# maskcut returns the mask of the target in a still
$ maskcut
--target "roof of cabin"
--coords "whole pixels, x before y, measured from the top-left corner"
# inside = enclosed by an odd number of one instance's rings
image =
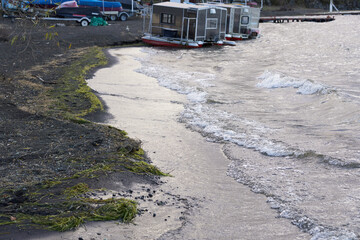
[[[211,6],[217,7],[228,8],[239,8],[239,6],[237,5],[229,4],[219,3],[213,2],[210,2],[206,3],[200,3],[200,5]]]
[[[163,2],[161,3],[157,3],[152,5],[155,6],[161,6],[177,8],[188,9],[207,9],[212,7],[210,6],[201,5],[189,4],[184,3],[168,2]]]

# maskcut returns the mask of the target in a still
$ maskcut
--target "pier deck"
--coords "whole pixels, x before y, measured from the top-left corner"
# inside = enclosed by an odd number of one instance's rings
[[[335,15],[359,15],[360,11],[359,10],[355,10],[353,11],[347,11],[327,12],[322,12],[300,16],[274,16],[260,17],[260,23],[270,22],[275,23],[296,22],[327,22],[335,20]]]
[[[287,16],[289,17],[283,16],[279,17],[275,16],[271,17],[261,17],[260,19],[260,23],[269,22],[277,23],[294,22],[327,22],[335,20],[336,19],[332,16]]]

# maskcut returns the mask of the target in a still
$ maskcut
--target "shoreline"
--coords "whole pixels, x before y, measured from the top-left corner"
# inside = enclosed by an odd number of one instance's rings
[[[2,43],[0,47],[4,52],[2,59],[4,60],[4,64],[1,69],[1,74],[5,77],[0,77],[2,90],[0,94],[1,98],[1,106],[12,114],[6,115],[9,112],[5,112],[1,117],[6,120],[7,128],[9,128],[9,132],[3,139],[3,144],[8,143],[9,139],[17,141],[19,145],[8,151],[9,157],[4,160],[9,160],[18,161],[19,159],[17,155],[16,157],[17,149],[22,149],[26,150],[25,161],[33,161],[37,159],[37,150],[30,149],[27,143],[20,140],[23,136],[14,134],[13,138],[13,132],[19,131],[23,135],[29,134],[30,141],[39,137],[44,137],[48,134],[52,134],[51,141],[56,142],[61,142],[64,130],[69,131],[68,125],[62,125],[65,121],[56,118],[45,118],[40,120],[46,122],[52,121],[50,125],[46,127],[46,131],[40,132],[39,129],[34,128],[34,129],[25,133],[22,128],[26,125],[19,124],[23,113],[29,114],[29,121],[35,122],[42,118],[41,112],[31,111],[27,112],[29,106],[37,108],[42,106],[38,106],[39,102],[33,101],[33,97],[37,95],[38,85],[47,87],[58,84],[57,82],[59,75],[58,68],[61,68],[55,65],[46,71],[42,68],[29,71],[30,68],[48,61],[57,60],[61,59],[60,64],[68,65],[79,57],[70,55],[79,50],[83,47],[87,47],[92,45],[94,41],[83,41],[80,36],[81,34],[85,34],[85,36],[91,36],[92,32],[87,29],[83,29],[75,28],[80,32],[63,40],[60,42],[68,44],[70,41],[74,40],[71,51],[66,51],[67,45],[60,49],[54,50],[50,48],[55,46],[56,42],[45,41],[42,37],[43,32],[39,31],[39,34],[33,33],[37,40],[33,42],[35,49],[25,49],[24,59],[19,59],[19,55],[22,51],[22,47],[25,43],[16,43],[14,47],[17,51],[14,53],[9,53],[12,49]],[[105,46],[112,46],[116,43],[122,43],[126,44],[132,41],[136,43],[139,41],[136,28],[135,33],[125,37],[124,34],[116,33],[116,36],[120,38],[115,40],[112,39],[108,40],[96,39],[96,45]],[[88,116],[88,120],[97,122],[111,119],[111,116],[107,112],[107,107],[105,103],[105,112]],[[90,148],[94,148],[96,144],[97,138],[103,138],[107,136],[97,128],[91,130],[98,131],[99,135],[91,134],[93,138],[84,143],[90,144]],[[100,69],[109,68],[116,64],[114,56],[112,59],[108,59],[110,63],[104,67],[93,68],[86,76],[91,76],[96,71]],[[73,133],[77,138],[83,135],[90,130],[88,128],[77,129],[79,125],[71,125],[76,129]],[[159,157],[151,153],[152,150],[158,152],[156,148],[161,146],[148,144],[147,142],[150,159],[156,159]],[[179,198],[174,196],[177,200],[173,203],[180,205],[186,209],[189,207],[189,203],[185,202]],[[31,234],[35,233],[41,235],[44,231],[33,230],[22,230],[21,233],[24,237],[28,236],[27,231],[31,231]],[[63,152],[58,153],[54,152],[52,157],[63,157],[69,159],[65,152],[66,148],[64,147]],[[141,179],[147,183],[154,183],[156,186],[158,183],[150,178],[143,176],[139,176],[139,179]],[[130,22],[124,24],[118,23],[119,31],[124,30],[129,23],[133,24],[135,28],[136,23],[130,21]],[[72,150],[73,146],[69,144],[68,148],[75,152],[78,151],[80,155],[84,149]],[[25,80],[30,87],[31,88],[25,90],[22,84]],[[28,71],[26,74],[34,74],[31,76],[26,76],[20,75],[24,70]],[[147,196],[147,193],[139,189],[140,194],[137,196]],[[58,127],[58,132],[49,131],[53,126]],[[34,172],[27,173],[30,175],[36,173],[40,169],[30,169]],[[171,189],[162,197],[165,197],[175,190]],[[12,119],[13,115],[19,117],[19,122]],[[109,181],[101,178],[100,182],[104,183]],[[154,218],[151,217],[147,220],[153,223]],[[32,59],[32,54],[36,55],[36,61]],[[93,225],[97,225],[101,227],[103,225],[96,223],[90,223]],[[40,136],[30,136],[34,132]],[[96,237],[97,232],[94,232],[92,237]],[[130,91],[137,92],[137,88]],[[12,232],[13,230],[18,231],[17,229],[10,228]],[[59,31],[65,33],[66,29]],[[12,76],[11,76],[14,70],[16,74]],[[70,26],[71,30],[73,30],[74,26]],[[39,56],[39,52],[42,53],[43,56]],[[25,111],[18,111],[21,109],[25,109]],[[114,28],[114,26],[110,27],[106,29]],[[5,175],[9,173],[3,171]],[[109,143],[108,147],[113,146]],[[1,230],[6,229],[2,226]],[[8,96],[11,92],[13,95]],[[9,143],[14,144],[11,140]],[[20,235],[15,234],[18,238]],[[20,163],[24,159],[20,159]],[[5,58],[10,55],[10,58]],[[124,187],[124,189],[129,190],[129,189]],[[143,140],[140,136],[139,139]],[[83,231],[81,234],[85,234]],[[125,195],[125,193],[120,193]]]
[[[108,50],[119,57],[121,62],[126,62],[126,67],[114,66],[110,69],[102,69],[98,71],[93,79],[89,80],[90,87],[100,92],[100,96],[109,106],[109,111],[115,117],[106,123],[129,130],[129,136],[142,139],[144,148],[154,163],[166,172],[171,172],[174,178],[164,179],[165,183],[160,186],[165,191],[170,191],[182,198],[188,199],[191,207],[184,217],[184,221],[178,228],[165,231],[159,238],[155,237],[150,239],[221,239],[235,239],[239,236],[243,239],[267,239],[271,236],[277,239],[306,239],[310,236],[303,233],[286,219],[276,218],[277,213],[268,206],[265,197],[251,192],[247,187],[240,184],[230,177],[226,176],[227,165],[231,162],[223,155],[222,145],[208,142],[199,134],[191,131],[177,121],[177,116],[183,109],[182,105],[187,103],[185,97],[158,85],[157,80],[133,71],[140,66],[134,58],[139,58],[143,56],[138,48]],[[113,75],[118,77],[117,81],[109,80]],[[120,105],[127,107],[115,108]],[[109,84],[114,86],[108,89]]]

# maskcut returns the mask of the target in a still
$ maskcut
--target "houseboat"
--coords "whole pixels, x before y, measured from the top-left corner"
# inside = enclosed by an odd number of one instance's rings
[[[258,35],[259,31],[260,8],[254,8],[249,6],[234,4],[235,9],[233,11],[230,15],[229,24],[229,32],[228,39],[237,40],[242,40],[251,38]]]
[[[254,38],[258,37],[260,32],[259,27],[260,17],[260,13],[261,9],[256,7],[251,7],[249,8],[250,12],[250,16],[249,29],[249,38]]]
[[[201,47],[205,44],[213,44],[217,45],[230,44],[235,44],[225,40],[226,24],[226,9],[215,6],[200,5],[171,2],[163,2],[153,5],[152,13],[150,17],[149,30],[142,39],[145,43],[153,45],[162,46],[178,47],[197,48]]]
[[[240,4],[234,3],[236,4],[229,4],[214,2],[210,2],[205,5],[213,5],[227,9],[227,11],[226,39],[236,41],[251,38],[258,36],[259,32],[260,8],[252,7]]]

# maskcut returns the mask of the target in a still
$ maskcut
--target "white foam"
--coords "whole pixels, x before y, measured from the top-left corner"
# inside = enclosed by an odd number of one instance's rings
[[[267,139],[263,134],[267,132],[267,128],[258,123],[245,119],[240,119],[233,115],[226,112],[217,110],[208,106],[200,104],[193,106],[187,106],[181,117],[181,121],[184,122],[189,126],[201,132],[209,138],[210,137],[218,141],[227,141],[248,148],[254,149],[264,154],[271,156],[288,156],[299,153],[295,150],[283,143]],[[235,128],[227,129],[227,123],[228,121],[235,122],[244,127],[240,128]],[[247,128],[247,133],[239,132]]]
[[[138,72],[157,79],[160,85],[167,88],[175,91],[179,93],[187,96],[187,98],[190,102],[199,103],[205,102],[207,94],[204,88],[215,86],[210,82],[215,79],[215,75],[213,74],[198,72],[187,72],[179,71],[179,69],[168,67],[153,65],[145,59],[137,59],[142,62],[142,68],[135,70]]]
[[[326,86],[315,82],[311,80],[295,78],[279,73],[273,73],[266,70],[262,75],[257,78],[261,81],[256,86],[263,88],[298,88],[297,93],[305,95],[320,94],[327,94],[333,91],[333,90]]]
[[[311,240],[354,240],[358,239],[356,233],[340,228],[336,229],[332,227],[323,226],[318,223],[316,219],[313,219],[304,215],[301,211],[297,211],[293,204],[291,202],[292,197],[288,197],[286,201],[281,200],[281,197],[275,195],[265,186],[261,184],[254,178],[244,172],[244,168],[246,169],[241,161],[236,161],[232,160],[229,166],[227,173],[228,176],[233,177],[237,181],[250,187],[253,192],[259,193],[273,196],[267,198],[267,202],[271,208],[277,210],[279,217],[289,219],[295,225],[301,229],[307,232],[312,236]]]

